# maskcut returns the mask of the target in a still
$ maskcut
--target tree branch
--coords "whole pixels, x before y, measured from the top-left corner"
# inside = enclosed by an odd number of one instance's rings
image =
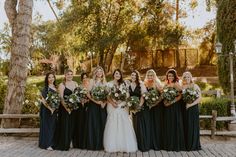
[[[48,3],[50,8],[51,8],[52,11],[58,22],[59,22],[59,19],[54,9],[51,4],[50,0],[47,0]]]
[[[5,11],[10,23],[10,24],[12,27],[13,29],[14,24],[16,20],[15,20],[17,16],[16,5],[17,7],[17,0],[6,0],[4,6]]]

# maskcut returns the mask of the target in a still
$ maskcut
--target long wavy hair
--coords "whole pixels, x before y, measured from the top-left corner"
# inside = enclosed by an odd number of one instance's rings
[[[162,87],[162,83],[161,82],[157,76],[155,71],[152,69],[151,69],[147,71],[146,74],[144,81],[145,86],[148,87],[156,87],[154,86]],[[152,82],[149,81],[148,76],[149,75],[152,74],[153,76],[154,77]]]
[[[53,83],[56,88],[56,77],[54,73],[52,72],[48,72],[45,77],[44,84],[45,82],[45,88],[48,88],[49,85],[48,82],[49,75],[53,75],[54,79],[54,82]]]
[[[123,76],[123,75],[120,69],[115,69],[113,73],[113,78],[114,80],[114,76],[116,72],[119,72],[121,76],[119,80],[117,81],[119,86],[120,84],[124,83]]]
[[[191,73],[187,71],[188,72],[184,72],[182,76],[182,81],[183,85],[186,85],[187,84],[185,80],[185,77],[188,76],[189,76],[191,80],[190,83],[193,83],[193,78]]]
[[[140,84],[141,78],[140,77],[140,73],[136,70],[134,70],[134,72],[133,70],[131,74],[134,73],[136,74],[136,78],[135,82],[137,85],[138,87]]]
[[[168,74],[173,74],[174,78],[173,82],[176,83],[174,82],[179,82],[179,78],[177,74],[176,70],[172,69],[169,69],[166,73],[166,83],[169,84],[170,82],[168,79]]]
[[[98,66],[93,72],[93,80],[96,81],[97,80],[97,76],[96,75],[98,70],[102,70],[102,82],[104,85],[107,81],[106,80],[104,69],[100,66]]]

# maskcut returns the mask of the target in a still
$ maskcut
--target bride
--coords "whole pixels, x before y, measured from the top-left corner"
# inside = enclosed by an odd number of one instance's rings
[[[108,99],[107,114],[108,112],[107,120],[104,133],[104,145],[105,151],[110,152],[133,152],[137,151],[137,143],[135,133],[127,110],[124,106],[126,105],[126,102],[118,99],[115,100],[115,98],[111,96]],[[116,69],[113,74],[113,81],[109,82],[108,87],[113,90],[116,86],[119,90],[123,87],[127,88],[125,83],[123,80],[121,71],[118,69]]]

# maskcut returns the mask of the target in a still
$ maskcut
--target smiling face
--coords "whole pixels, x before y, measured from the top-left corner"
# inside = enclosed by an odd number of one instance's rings
[[[183,77],[183,81],[187,84],[190,84],[192,80],[191,76],[189,74],[185,74]]]
[[[66,81],[72,81],[73,77],[73,73],[71,72],[69,72],[65,74]]]
[[[115,80],[119,80],[121,77],[121,75],[119,71],[116,71],[113,76]]]
[[[103,76],[103,70],[102,69],[98,69],[96,73],[96,77],[98,78],[102,78]]]
[[[148,82],[149,81],[153,81],[154,79],[154,73],[153,72],[149,72],[147,75]]]
[[[173,74],[172,73],[168,73],[167,76],[167,78],[171,84],[173,82],[175,78]]]
[[[132,74],[131,72],[131,78],[132,82],[135,82],[137,79],[137,75],[134,71]]]
[[[55,80],[55,79],[53,74],[49,74],[48,79],[48,84],[53,84]]]

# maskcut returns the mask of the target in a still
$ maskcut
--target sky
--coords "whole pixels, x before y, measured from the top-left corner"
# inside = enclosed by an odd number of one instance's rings
[[[202,28],[206,23],[212,19],[214,19],[216,15],[216,10],[214,9],[211,10],[211,12],[207,12],[206,9],[206,0],[197,0],[198,2],[198,6],[193,10],[190,9],[186,2],[188,2],[191,0],[185,0],[184,2],[182,1],[181,5],[185,6],[185,7],[188,11],[187,10],[188,17],[183,19],[180,19],[180,22],[187,26],[189,28],[193,29]],[[33,17],[35,17],[38,12],[41,16],[42,14],[42,21],[53,20],[55,20],[55,17],[52,12],[48,5],[46,0],[34,0],[33,13]],[[0,31],[3,27],[3,24],[8,21],[7,17],[5,13],[4,6],[4,0],[0,0]],[[0,58],[2,58],[4,57],[2,53],[0,53]],[[175,2],[175,0],[167,0],[170,2]]]

